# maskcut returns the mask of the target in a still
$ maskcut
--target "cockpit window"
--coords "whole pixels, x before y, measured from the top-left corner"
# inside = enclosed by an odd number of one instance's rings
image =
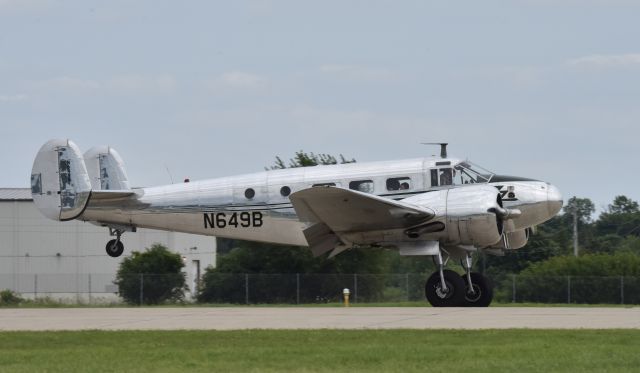
[[[453,170],[450,168],[443,168],[439,170],[439,176],[440,186],[445,186],[452,185],[453,183]]]
[[[458,164],[454,167],[454,184],[459,185],[463,184],[486,183],[490,181],[494,174],[491,172],[486,170],[481,167],[471,163],[471,162],[466,161]]]

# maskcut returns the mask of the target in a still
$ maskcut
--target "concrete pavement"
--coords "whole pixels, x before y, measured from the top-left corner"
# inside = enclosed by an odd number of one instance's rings
[[[640,329],[640,307],[620,308],[585,307],[506,307],[484,308],[368,307],[337,308],[327,307],[204,307],[146,308],[72,308],[0,309],[0,331],[28,330],[32,331],[51,330],[225,330],[252,329],[475,329],[505,329],[509,328],[564,329],[584,328],[595,329]]]

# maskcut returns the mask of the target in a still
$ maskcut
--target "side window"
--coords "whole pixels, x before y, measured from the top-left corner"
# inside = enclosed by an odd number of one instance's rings
[[[349,189],[355,190],[367,193],[373,193],[374,189],[374,184],[372,180],[361,180],[357,181],[353,181],[349,183]]]
[[[412,180],[408,177],[400,177],[396,178],[391,178],[387,179],[386,183],[386,187],[388,191],[408,190],[412,188],[411,181]]]
[[[450,168],[443,168],[439,170],[440,176],[439,174],[440,186],[451,185],[453,184],[453,178],[452,169]]]
[[[319,183],[317,184],[313,184],[312,187],[335,187],[336,185],[336,183]]]
[[[432,187],[436,187],[439,185],[438,182],[438,170],[436,169],[431,169],[430,171],[431,181],[431,185]]]

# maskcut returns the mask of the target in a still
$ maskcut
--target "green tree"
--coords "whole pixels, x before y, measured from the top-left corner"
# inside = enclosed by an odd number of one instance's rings
[[[616,196],[612,204],[609,205],[607,211],[602,213],[594,225],[594,238],[590,246],[591,252],[613,252],[619,250],[623,250],[640,253],[640,248],[636,240],[640,238],[640,210],[637,203],[625,196]]]
[[[625,196],[621,195],[615,197],[613,203],[608,206],[608,213],[613,214],[619,214],[636,213],[640,211],[639,206],[637,202],[632,200]]]
[[[120,294],[127,303],[134,304],[157,304],[166,302],[179,301],[183,299],[186,286],[185,276],[182,270],[184,266],[181,256],[168,250],[164,245],[154,244],[143,252],[134,251],[131,256],[124,259],[121,263],[117,272],[115,282],[118,286]]]
[[[566,216],[571,216],[571,218],[574,211],[578,213],[577,214],[579,222],[584,224],[592,221],[592,215],[595,211],[595,207],[593,203],[590,199],[586,198],[579,198],[574,196],[568,200],[567,204],[563,207],[563,211]]]
[[[301,150],[296,152],[294,157],[290,159],[288,168],[306,167],[320,165],[334,165],[339,163],[343,164],[352,163],[356,162],[355,158],[347,159],[341,154],[339,156],[339,162],[337,158],[329,154],[319,153],[321,154],[307,153]],[[275,164],[266,169],[283,169],[287,168],[284,161],[277,155],[274,163]]]

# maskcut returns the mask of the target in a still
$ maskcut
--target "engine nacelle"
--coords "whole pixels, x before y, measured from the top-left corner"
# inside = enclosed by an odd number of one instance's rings
[[[446,245],[472,245],[479,248],[492,246],[501,241],[503,230],[503,220],[499,215],[499,211],[504,211],[499,193],[495,187],[483,185],[476,185],[430,192],[402,200],[406,202],[423,206],[435,211],[436,217],[423,227],[416,227],[407,231],[407,235],[412,238],[418,238],[414,234],[424,234],[419,238],[428,239],[438,239]],[[437,222],[444,224],[440,232],[433,232],[433,228]]]

